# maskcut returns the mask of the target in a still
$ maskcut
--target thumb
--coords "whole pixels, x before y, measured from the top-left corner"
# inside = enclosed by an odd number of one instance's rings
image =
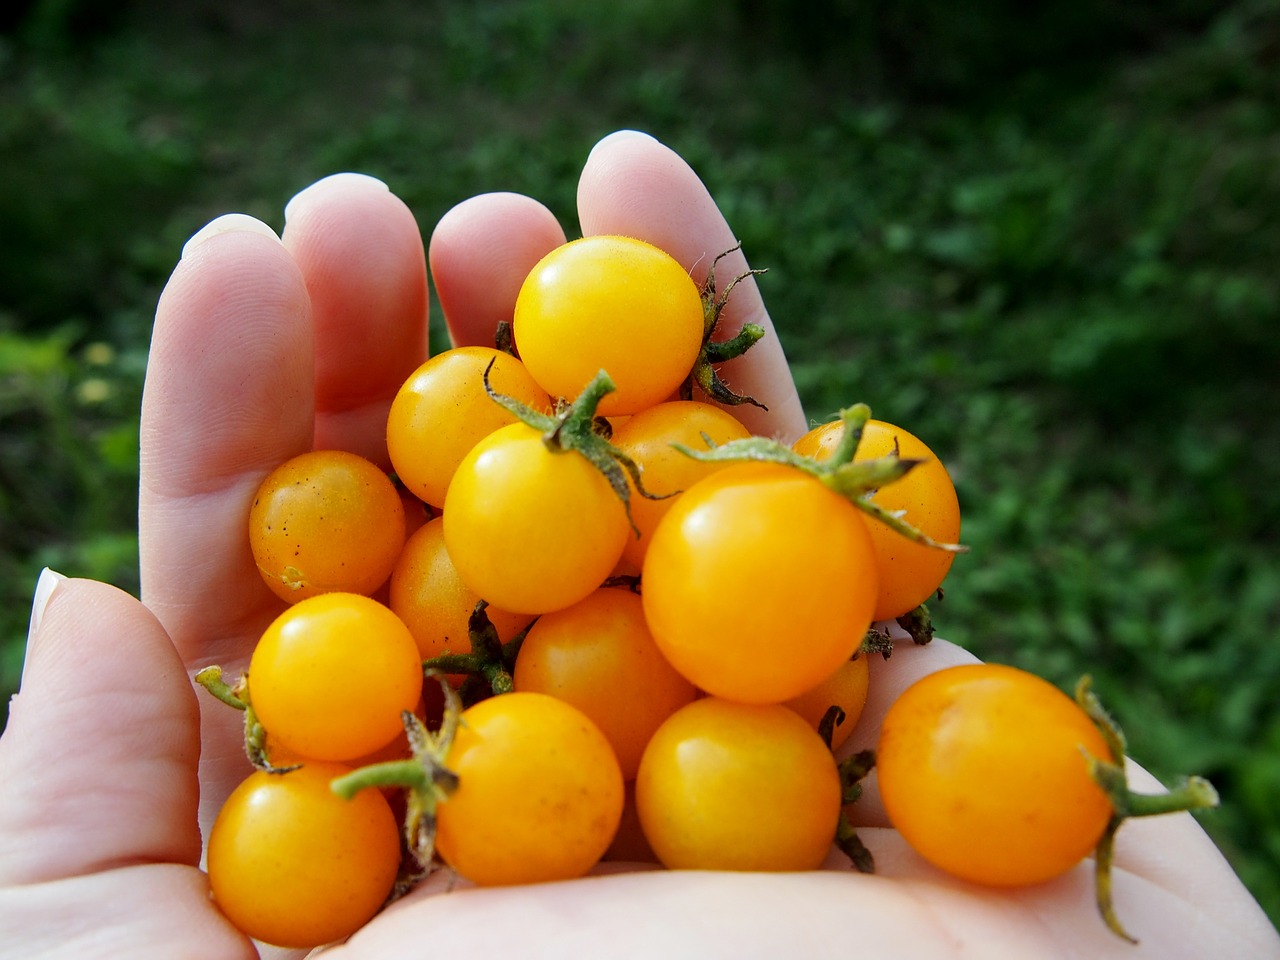
[[[38,587],[20,693],[14,699],[0,745],[0,885],[24,884],[85,875],[125,865],[152,863],[198,864],[200,853],[197,808],[198,711],[194,692],[169,638],[152,614],[137,600],[115,588],[88,580],[70,580],[45,570]]]

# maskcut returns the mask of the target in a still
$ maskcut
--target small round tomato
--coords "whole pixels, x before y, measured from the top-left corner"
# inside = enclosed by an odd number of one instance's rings
[[[471,651],[469,620],[480,597],[462,581],[445,547],[442,517],[436,517],[426,523],[407,540],[389,581],[389,607],[402,619],[413,635],[423,661],[449,653],[463,654]],[[485,609],[502,642],[509,641],[533,620],[530,614],[514,614],[491,605]]]
[[[369,598],[353,594],[329,593],[307,599],[286,609],[265,631],[255,647],[249,666],[250,701],[268,735],[295,755],[318,760],[347,760],[372,753],[390,742],[403,730],[401,713],[414,710],[422,694],[422,668],[418,648],[410,631],[390,609]]]
[[[622,588],[601,588],[571,607],[541,616],[531,628],[520,648],[513,675],[515,689],[542,692],[574,705],[594,721],[612,744],[625,779],[633,779],[648,738],[667,716],[696,697],[696,688],[666,661],[647,630],[640,596]]]
[[[645,837],[662,863],[672,869],[791,871],[816,869],[826,857],[835,836],[842,803],[842,789],[834,756],[815,731],[794,712],[780,705],[747,705],[710,697],[697,700],[675,713],[655,732],[643,756],[635,784],[636,806]]]
[[[624,782],[612,749],[602,732],[579,709],[545,694],[519,691],[489,698],[463,711],[445,765],[458,776],[458,788],[437,809],[436,852],[461,875],[482,887],[579,878],[600,860],[618,829],[624,802]]]
[[[817,729],[832,706],[839,707],[845,718],[833,728],[831,750],[836,750],[845,743],[859,720],[866,701],[869,684],[868,659],[864,654],[844,663],[828,678],[809,690],[785,702],[786,706],[792,709]]]
[[[921,856],[951,874],[982,884],[1001,886],[1037,884],[1065,872],[1093,850],[1112,815],[1110,801],[1088,772],[1085,755],[1110,761],[1108,744],[1087,714],[1067,695],[1039,676],[1004,665],[974,664],[948,668],[927,676],[910,686],[886,713],[876,754],[879,789],[890,821]]]
[[[858,648],[870,623],[876,592],[874,557],[861,514],[852,504],[803,471],[772,463],[735,463],[704,478],[685,491],[654,530],[641,576],[645,615],[658,646],[673,665],[703,691],[726,698],[751,703],[779,702],[797,696],[830,676]]]
[[[354,454],[337,450],[319,450],[296,456],[273,470],[260,484],[249,514],[250,546],[261,577],[277,596],[291,603],[328,591],[373,594],[387,579],[405,539],[405,513],[399,493],[387,474],[373,463]]]
[[[459,346],[436,355],[420,366],[401,386],[391,406],[387,423],[387,448],[391,463],[402,483],[421,500],[440,509],[453,473],[464,456],[478,441],[500,427],[515,422],[516,416],[492,399],[484,389],[485,369],[489,368],[489,383],[496,392],[514,398],[542,413],[549,410],[551,401],[517,358],[492,348]]]
[[[922,441],[906,430],[882,421],[868,420],[854,462],[890,455],[896,449],[901,457],[923,460],[903,477],[875,491],[870,498],[888,512],[901,512],[905,520],[939,543],[955,544],[960,536],[960,508],[952,480],[944,465]],[[905,614],[929,599],[943,582],[956,554],[912,541],[871,517],[864,515],[876,554],[880,585],[874,620],[889,620]],[[795,452],[820,460],[827,460],[839,442],[844,425],[839,419],[815,428],[794,443]]]
[[[601,401],[598,412],[605,416],[634,413],[669,398],[689,374],[701,348],[704,323],[700,293],[686,270],[663,250],[638,239],[616,236],[589,236],[558,246],[537,263],[520,288],[513,317],[513,337],[522,360],[536,381],[553,396],[574,399],[602,368],[611,376],[618,388]]]
[[[401,849],[398,824],[382,793],[367,789],[348,802],[334,794],[328,784],[350,768],[338,764],[310,763],[286,773],[254,772],[238,786],[222,807],[208,837],[207,869],[214,902],[238,929],[257,940],[280,947],[311,948],[348,937],[377,913],[389,895],[399,872]]]
[[[696,401],[668,401],[639,412],[618,426],[612,437],[613,445],[640,466],[642,482],[649,493],[663,495],[662,500],[642,497],[633,487],[630,502],[631,516],[641,536],[627,539],[622,558],[637,571],[641,569],[652,531],[682,491],[703,477],[723,467],[724,463],[701,461],[678,451],[672,444],[679,443],[696,450],[707,450],[707,440],[716,445],[750,436],[747,428],[722,408]]]
[[[617,564],[630,529],[625,508],[606,477],[583,456],[574,451],[551,452],[538,431],[520,422],[499,429],[477,444],[458,467],[447,495],[442,519],[446,548],[462,580],[478,595],[499,608],[517,613],[540,614],[572,605],[601,585]]]

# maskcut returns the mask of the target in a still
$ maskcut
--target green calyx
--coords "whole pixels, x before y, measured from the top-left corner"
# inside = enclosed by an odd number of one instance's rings
[[[217,700],[244,713],[244,745],[246,756],[255,769],[271,773],[285,773],[297,769],[297,765],[277,766],[271,763],[267,748],[267,734],[253,707],[249,692],[248,676],[243,674],[235,684],[228,684],[223,678],[222,668],[216,664],[202,669],[194,675],[194,680]]]
[[[638,539],[641,534],[631,515],[630,506],[631,486],[627,481],[629,476],[637,492],[649,499],[663,499],[666,495],[652,494],[644,488],[638,465],[608,440],[607,422],[595,415],[602,398],[615,390],[615,384],[606,371],[600,370],[572,403],[560,403],[556,414],[550,415],[534,410],[515,398],[498,393],[491,386],[489,376],[492,360],[484,371],[483,384],[489,397],[510,412],[519,420],[542,434],[543,444],[553,453],[577,453],[585,458],[602,473],[623,505],[633,531]]]
[[[471,650],[467,653],[439,655],[425,661],[423,665],[426,671],[442,674],[461,674],[466,676],[457,693],[464,708],[491,696],[511,692],[513,688],[512,674],[517,655],[532,622],[504,645],[487,614],[487,601],[479,600],[469,616],[468,627]]]
[[[1130,818],[1214,808],[1220,802],[1216,789],[1204,778],[1191,776],[1164,794],[1141,794],[1128,788],[1124,767],[1126,745],[1123,733],[1091,689],[1091,678],[1086,675],[1077,683],[1075,700],[1097,727],[1107,744],[1110,757],[1105,760],[1085,754],[1090,775],[1106,794],[1111,804],[1113,813],[1095,848],[1095,897],[1100,915],[1110,930],[1126,941],[1137,942],[1123,927],[1114,908],[1111,877],[1115,836],[1122,823]]]
[[[681,387],[680,394],[682,399],[691,399],[694,383],[711,400],[729,406],[748,404],[767,410],[766,406],[753,398],[733,392],[716,372],[715,365],[742,355],[765,335],[763,326],[753,323],[745,324],[734,337],[723,341],[711,340],[734,286],[748,277],[762,274],[767,271],[760,269],[749,270],[730,281],[722,291],[716,292],[715,268],[720,259],[740,249],[739,244],[716,256],[700,291],[703,310],[704,325],[702,345],[690,375]]]
[[[696,459],[709,462],[747,461],[776,463],[794,468],[809,474],[861,510],[913,542],[954,553],[968,552],[966,546],[935,541],[898,514],[881,508],[872,497],[876,490],[904,476],[922,461],[899,456],[896,451],[886,456],[860,461],[854,459],[866,423],[871,417],[870,407],[860,403],[840,411],[844,429],[837,448],[828,459],[821,461],[799,454],[781,442],[763,437],[749,437],[699,451],[681,444],[674,445],[680,452]]]
[[[329,785],[335,794],[349,800],[363,789],[396,787],[405,789],[406,807],[404,826],[405,845],[412,854],[414,865],[403,870],[392,895],[393,899],[409,889],[430,872],[434,864],[438,806],[458,789],[459,777],[446,766],[446,760],[459,724],[462,707],[457,694],[443,676],[434,671],[427,671],[427,678],[440,682],[445,698],[443,718],[439,729],[433,733],[413,712],[405,711],[402,716],[412,754],[409,759],[370,764],[334,779]]]

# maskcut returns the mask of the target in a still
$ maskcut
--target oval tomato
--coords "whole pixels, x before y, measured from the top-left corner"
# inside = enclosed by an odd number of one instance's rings
[[[1071,868],[1094,849],[1113,812],[1109,800],[1088,772],[1084,754],[1110,761],[1106,740],[1083,710],[1065,693],[1038,676],[1005,665],[973,664],[949,668],[927,676],[910,686],[886,713],[876,753],[879,789],[891,822],[920,855],[951,874],[979,883],[1003,887],[1043,882]]]

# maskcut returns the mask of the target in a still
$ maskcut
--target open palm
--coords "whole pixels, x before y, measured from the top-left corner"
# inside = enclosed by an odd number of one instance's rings
[[[34,626],[24,678],[0,751],[0,956],[253,957],[255,947],[225,922],[210,901],[199,865],[200,832],[247,769],[238,714],[193,691],[188,675],[212,662],[238,674],[259,634],[281,607],[259,580],[243,532],[253,493],[265,473],[291,455],[316,447],[345,448],[385,463],[384,418],[397,387],[427,355],[427,259],[413,215],[383,184],[366,177],[342,175],[321,181],[290,202],[282,241],[249,218],[223,217],[189,242],[159,304],[142,415],[140,530],[143,605],[101,583],[62,581]],[[583,880],[509,889],[471,889],[438,875],[325,956],[352,958],[434,955],[481,957],[846,957],[873,951],[893,957],[1280,957],[1280,938],[1201,829],[1185,814],[1125,825],[1118,841],[1115,902],[1138,947],[1109,933],[1094,912],[1089,864],[1036,888],[998,893],[949,879],[917,858],[886,824],[872,776],[857,812],[861,836],[877,858],[876,875],[852,873],[834,852],[826,870],[800,874],[680,872],[612,865]],[[617,133],[591,153],[578,188],[582,232],[630,234],[666,248],[700,280],[713,256],[734,245],[733,235],[702,184],[678,156],[643,134]],[[490,194],[467,201],[446,215],[432,235],[429,266],[455,344],[491,344],[497,321],[510,317],[520,281],[531,266],[566,236],[547,208],[515,194]],[[730,368],[731,386],[760,398],[770,410],[739,409],[752,431],[791,440],[807,427],[778,339],[771,335]],[[872,746],[887,705],[916,677],[971,656],[939,640],[874,662],[870,702],[846,750]],[[739,284],[724,321],[727,334],[744,322],[770,323],[754,283]],[[1138,789],[1160,789],[1141,769],[1130,774]]]

